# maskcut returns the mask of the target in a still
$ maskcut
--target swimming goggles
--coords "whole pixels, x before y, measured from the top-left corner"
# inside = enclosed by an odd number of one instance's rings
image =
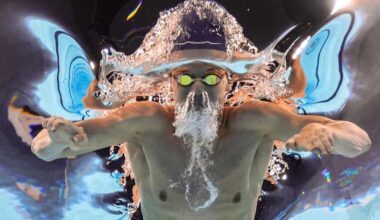
[[[207,73],[200,77],[201,82],[209,86],[214,86],[218,84],[221,80],[223,76],[215,73],[210,72],[212,73]],[[189,86],[194,83],[197,79],[194,75],[189,74],[185,73],[187,74],[179,74],[175,76],[174,77],[178,83],[179,84],[182,86]]]

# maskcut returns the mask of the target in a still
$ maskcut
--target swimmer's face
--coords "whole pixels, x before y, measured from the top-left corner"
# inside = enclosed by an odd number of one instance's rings
[[[187,64],[181,66],[174,69],[171,73],[171,77],[173,90],[175,98],[175,103],[183,103],[186,99],[191,91],[197,94],[201,94],[203,92],[207,92],[210,102],[214,103],[219,102],[220,105],[223,106],[225,96],[228,86],[227,71],[217,66],[212,65],[207,63],[197,61]],[[194,105],[200,104],[195,100]]]

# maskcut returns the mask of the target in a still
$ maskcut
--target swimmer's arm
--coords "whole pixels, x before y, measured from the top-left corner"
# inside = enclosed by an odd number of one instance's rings
[[[319,148],[324,153],[330,153],[344,156],[349,158],[353,158],[358,156],[369,150],[371,146],[371,140],[366,132],[355,124],[351,122],[339,120],[333,120],[322,116],[312,115],[301,115],[288,111],[281,110],[280,108],[276,108],[274,104],[270,103],[272,108],[269,110],[277,116],[277,123],[274,123],[273,132],[280,140],[285,141],[287,145],[298,148],[311,150],[315,147]],[[297,139],[299,143],[311,144],[308,149],[303,146],[297,146]]]
[[[68,147],[60,153],[59,158],[71,157],[75,157],[75,156],[94,151],[111,146],[123,143],[133,138],[136,130],[138,130],[140,118],[139,115],[133,112],[126,109],[121,109],[103,118],[98,118],[85,120],[75,123],[78,127],[82,127],[87,137],[88,141],[85,145],[80,145],[76,148]],[[120,114],[121,111],[127,111],[128,116],[122,117]]]
[[[83,131],[79,134],[79,133],[62,134],[60,138],[58,133],[56,138],[53,133],[45,128],[34,138],[32,145],[32,152],[41,159],[48,161],[66,157],[74,157],[78,155],[86,153],[121,143],[130,137],[132,132],[133,122],[126,122],[116,114],[113,114],[103,118],[90,119],[74,123],[71,127],[73,129],[79,129]],[[76,142],[72,138],[79,135],[81,136],[80,140]],[[64,132],[58,127],[55,132]],[[120,133],[124,130],[124,136]],[[129,129],[123,129],[124,126]]]
[[[84,142],[79,141],[78,143],[67,141],[70,143],[64,144],[55,142],[49,135],[48,131],[44,129],[37,135],[32,144],[32,151],[40,158],[47,161],[51,161],[56,159],[68,157],[75,157],[75,156],[122,143],[134,138],[135,133],[143,128],[142,123],[147,120],[149,120],[149,111],[144,111],[145,107],[143,103],[135,103],[119,109],[111,114],[103,118],[90,119],[74,123],[76,127],[83,128],[83,131],[86,137]]]
[[[260,118],[263,129],[268,133],[276,140],[280,140],[296,147],[312,150],[313,147],[317,147],[326,143],[331,146],[331,150],[326,152],[340,155],[351,158],[355,157],[369,150],[371,146],[371,141],[367,133],[362,129],[353,123],[347,121],[333,120],[322,116],[310,115],[299,115],[283,108],[273,103],[265,102],[256,102],[252,107],[257,114],[264,116]],[[300,146],[300,141],[311,145],[307,148],[302,148],[305,146]],[[326,136],[319,140],[317,140],[319,136]],[[331,137],[331,142],[329,142],[328,137]],[[294,141],[298,139],[298,143]]]

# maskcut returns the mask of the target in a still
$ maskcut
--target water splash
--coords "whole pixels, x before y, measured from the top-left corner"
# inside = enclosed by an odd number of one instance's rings
[[[102,50],[102,59],[100,64],[99,83],[100,90],[93,95],[106,104],[118,102],[134,102],[137,96],[144,96],[157,99],[161,103],[167,105],[173,104],[173,95],[170,88],[169,73],[173,68],[196,61],[203,61],[226,69],[235,75],[230,82],[233,89],[227,96],[226,105],[237,105],[245,101],[255,99],[265,99],[274,100],[280,97],[289,97],[293,92],[285,86],[289,83],[284,77],[286,68],[285,53],[281,53],[273,49],[279,40],[276,41],[265,50],[259,53],[253,43],[243,35],[243,30],[234,17],[224,8],[214,1],[200,0],[188,0],[173,8],[161,13],[156,25],[151,29],[144,39],[141,46],[131,55],[126,55],[111,48]],[[196,30],[201,27],[205,30]],[[276,67],[274,69],[270,68],[271,65]],[[207,23],[213,24],[207,27]]]
[[[195,14],[197,19],[202,20],[207,20],[214,24],[214,28],[207,30],[211,32],[222,30],[225,37],[226,51],[230,59],[237,55],[247,58],[254,58],[257,51],[257,49],[251,41],[244,37],[242,28],[233,16],[227,12],[227,10],[217,3],[213,1],[203,0],[187,0],[168,10],[161,12],[156,24],[147,34],[144,39],[141,46],[132,54],[127,56],[121,53],[116,53],[114,57],[110,57],[110,61],[114,61],[115,67],[119,67],[130,69],[136,68],[147,71],[152,68],[160,64],[165,63],[169,60],[172,54],[176,49],[176,44],[185,37],[192,31],[191,27],[184,28],[183,21]],[[107,51],[103,51],[105,56]]]
[[[174,135],[183,139],[185,144],[189,148],[190,156],[189,161],[182,177],[181,185],[185,185],[185,198],[191,208],[195,211],[209,207],[216,199],[218,197],[219,191],[208,175],[208,169],[213,163],[211,157],[213,153],[214,140],[216,139],[219,125],[218,118],[221,107],[218,103],[210,103],[210,102],[207,92],[204,91],[199,95],[194,92],[190,92],[185,102],[180,104],[176,105],[175,114],[176,116],[173,125],[175,127],[175,131]],[[201,104],[198,104],[199,99],[201,99]]]

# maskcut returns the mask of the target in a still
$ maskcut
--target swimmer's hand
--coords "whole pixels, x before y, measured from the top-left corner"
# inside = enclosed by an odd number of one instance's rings
[[[61,117],[56,117],[54,116],[44,121],[42,125],[48,132],[51,139],[54,143],[67,145],[71,150],[77,151],[81,149],[81,146],[84,146],[88,144],[88,139],[86,134],[84,131],[83,127],[78,126],[72,122]]]
[[[300,132],[292,137],[287,141],[285,146],[289,149],[300,151],[315,151],[322,154],[329,154],[333,152],[334,140],[333,133],[329,127],[319,123],[310,123],[303,127]]]
[[[52,117],[44,121],[42,125],[44,129],[34,138],[31,147],[31,151],[38,157],[46,161],[51,161],[55,159],[60,158],[61,153],[68,150],[78,152],[81,148],[85,148],[88,144],[88,140],[87,136],[82,127],[78,126],[72,122],[60,117]]]

